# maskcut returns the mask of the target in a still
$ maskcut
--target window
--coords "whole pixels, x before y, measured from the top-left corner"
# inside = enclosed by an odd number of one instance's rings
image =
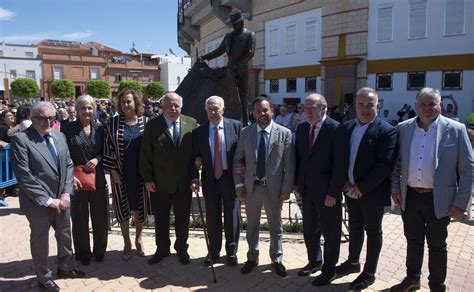
[[[392,75],[391,73],[389,74],[376,74],[376,89],[379,90],[392,90]]]
[[[33,70],[27,70],[26,73],[26,78],[35,79],[36,79],[35,76],[35,71]]]
[[[442,89],[457,90],[461,90],[462,88],[462,71],[444,71],[443,74]]]
[[[426,73],[427,72],[408,72],[407,77],[407,90],[418,90],[424,87],[425,87]]]
[[[12,79],[16,79],[17,77],[17,71],[14,69],[10,69],[10,78]]]
[[[100,73],[99,68],[91,68],[91,79],[94,80],[100,79],[99,76],[100,78]]]
[[[294,24],[287,26],[287,53],[295,53],[296,51],[296,25]]]
[[[381,42],[392,41],[392,36],[393,14],[393,6],[382,6],[378,8],[377,13],[377,17],[376,38],[377,42]]]
[[[132,73],[132,80],[139,81],[139,74],[137,73]]]
[[[116,73],[115,76],[115,82],[121,82],[122,81],[122,77],[121,73]]]
[[[287,88],[286,92],[296,92],[297,90],[297,85],[296,78],[288,78],[287,81]]]
[[[275,28],[270,30],[270,38],[269,42],[270,44],[270,48],[269,55],[271,55],[269,56],[278,55],[278,28]]]
[[[308,92],[316,92],[316,82],[317,78],[315,77],[306,77],[305,80],[305,91]]]
[[[34,56],[33,52],[25,52],[25,56],[28,58],[33,58]]]
[[[316,50],[316,20],[311,20],[306,22],[306,50]]]
[[[274,80],[270,80],[270,93],[278,93],[279,91],[279,79],[272,79]]]
[[[0,50],[0,56],[3,56],[3,50]]]
[[[61,66],[54,66],[54,79],[56,80],[63,79],[63,75],[64,75],[63,71],[63,67]]]
[[[154,74],[148,74],[148,80],[149,82],[153,82],[154,80]]]
[[[427,4],[426,0],[410,0],[409,23],[409,38],[411,39],[418,38],[422,38],[426,37],[427,25]]]
[[[452,35],[464,34],[464,28],[465,0],[446,0],[445,13],[445,30],[444,34],[447,36]]]

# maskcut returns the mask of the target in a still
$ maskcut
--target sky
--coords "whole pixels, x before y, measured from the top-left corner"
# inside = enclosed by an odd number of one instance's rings
[[[83,42],[94,41],[127,53],[135,42],[135,48],[140,52],[159,54],[169,54],[169,48],[179,57],[188,54],[177,45],[177,12],[178,0],[24,0],[0,0],[0,40],[10,44],[33,44],[43,39],[73,40]]]

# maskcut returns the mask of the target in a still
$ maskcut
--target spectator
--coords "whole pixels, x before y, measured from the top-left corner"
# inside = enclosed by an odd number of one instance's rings
[[[384,121],[389,123],[390,121],[389,116],[388,118],[389,114],[389,110],[387,109],[386,108],[383,112],[383,116],[381,116],[381,119]]]
[[[97,262],[103,261],[107,246],[108,230],[108,189],[102,165],[103,148],[105,136],[105,127],[93,118],[97,106],[90,95],[82,95],[76,99],[76,108],[79,115],[79,119],[69,123],[62,129],[65,135],[72,160],[75,167],[83,166],[86,173],[95,171],[95,182],[96,190],[92,191],[81,189],[82,185],[80,180],[74,176],[75,191],[74,196],[71,200],[71,213],[73,240],[76,260],[79,260],[83,266],[88,266],[93,256]],[[91,250],[89,236],[89,209],[90,211],[90,219],[92,224],[93,246],[92,253]]]
[[[142,239],[143,224],[147,215],[151,214],[151,207],[149,193],[145,188],[143,184],[143,180],[138,171],[139,156],[144,128],[148,118],[143,116],[143,105],[141,97],[134,90],[125,90],[120,94],[115,102],[119,115],[112,118],[110,122],[107,126],[107,133],[103,159],[105,168],[110,171],[112,183],[112,192],[114,208],[118,222],[119,222],[124,240],[124,249],[122,254],[122,258],[127,261],[132,257],[132,247],[129,229],[130,224],[129,220],[132,215],[135,223],[136,233],[135,240],[136,254],[140,256],[144,256],[144,249]]]
[[[305,120],[305,114],[303,108],[303,104],[298,104],[297,107],[297,113],[294,114],[293,123],[292,128],[295,132],[299,124],[303,123]]]
[[[275,123],[276,123],[287,128],[291,130],[292,126],[292,114],[288,112],[288,110],[287,106],[283,105],[281,106],[280,107],[280,113],[275,119]]]
[[[7,133],[10,137],[13,136],[19,132],[23,131],[30,127],[32,124],[32,122],[30,118],[30,106],[24,106],[20,107],[17,112],[16,120],[16,124],[13,128],[9,129]]]
[[[11,137],[8,135],[8,131],[14,127],[15,125],[15,118],[12,112],[8,110],[4,110],[0,115],[1,122],[0,127],[0,148],[4,149],[6,145],[10,143],[10,141]]]
[[[441,99],[441,114],[446,117],[449,118],[453,119],[457,119],[458,106],[456,101],[452,95],[448,95],[450,96],[443,96]],[[444,101],[447,100],[451,100],[451,103],[447,104],[446,109],[444,106]]]

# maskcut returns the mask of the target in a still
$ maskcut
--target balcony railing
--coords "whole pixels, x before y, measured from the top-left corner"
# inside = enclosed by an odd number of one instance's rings
[[[1,150],[0,157],[0,189],[4,189],[5,188],[16,184],[17,182],[16,178],[11,167],[10,158],[10,144],[9,144],[4,148],[6,149]]]

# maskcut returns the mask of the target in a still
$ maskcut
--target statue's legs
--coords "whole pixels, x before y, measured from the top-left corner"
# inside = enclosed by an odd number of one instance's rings
[[[240,102],[241,106],[242,120],[244,126],[247,126],[249,124],[248,105],[248,99],[249,101],[248,92],[248,79],[249,81],[248,67],[246,66],[241,66],[236,69],[234,73],[235,74],[235,78],[236,84],[238,88]]]

